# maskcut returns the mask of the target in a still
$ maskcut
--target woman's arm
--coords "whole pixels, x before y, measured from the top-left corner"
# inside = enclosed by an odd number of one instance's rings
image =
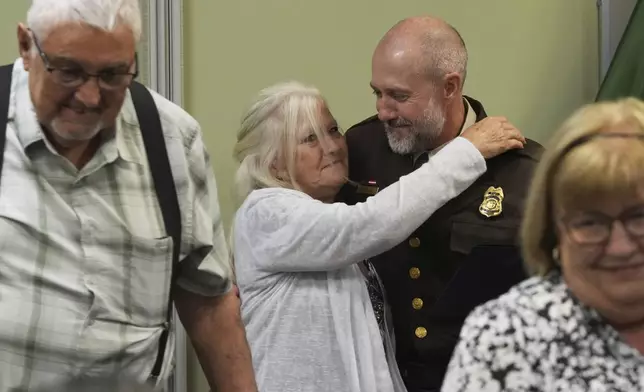
[[[234,230],[236,264],[250,258],[261,263],[260,268],[276,272],[333,270],[379,254],[393,247],[405,239],[438,209],[470,186],[486,169],[485,161],[479,151],[466,139],[459,137],[447,145],[416,171],[403,177],[363,203],[351,206],[342,203],[326,204],[313,199],[301,192],[283,189],[268,189],[255,191],[237,213]]]

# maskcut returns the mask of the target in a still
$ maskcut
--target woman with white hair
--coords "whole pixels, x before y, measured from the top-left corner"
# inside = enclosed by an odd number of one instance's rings
[[[358,263],[398,244],[442,205],[463,191],[486,170],[485,159],[510,149],[522,147],[524,139],[514,128],[508,132],[498,128],[468,130],[439,151],[421,168],[360,204],[353,206],[332,202],[347,179],[347,150],[344,138],[324,99],[316,89],[293,82],[275,85],[262,91],[243,118],[234,154],[240,165],[236,177],[236,184],[243,203],[235,215],[233,234],[234,263],[242,302],[242,316],[250,346],[259,389],[264,392],[339,392],[376,392],[405,391],[393,359],[388,363],[364,278]]]
[[[620,101],[592,104],[577,111],[555,135],[537,167],[529,193],[522,231],[522,244],[525,263],[535,276],[517,285],[504,295],[477,308],[467,318],[448,370],[442,390],[446,392],[544,391],[549,392],[644,392],[644,103],[633,98]]]

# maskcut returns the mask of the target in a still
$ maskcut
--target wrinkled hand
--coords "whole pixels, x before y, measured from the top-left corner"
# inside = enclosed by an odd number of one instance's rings
[[[526,142],[525,138],[517,128],[504,117],[500,116],[498,117],[488,117],[476,123],[462,132],[461,136],[467,139],[478,149],[485,159],[491,158],[501,154],[509,150],[523,148]]]

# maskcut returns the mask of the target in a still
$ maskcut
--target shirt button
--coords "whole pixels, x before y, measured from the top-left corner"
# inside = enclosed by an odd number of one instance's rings
[[[427,332],[426,328],[422,327],[417,327],[415,330],[415,336],[420,339],[422,339],[426,337],[427,336]]]
[[[420,269],[416,267],[412,267],[409,271],[409,275],[411,278],[412,279],[417,279],[419,278],[421,273]]]
[[[415,310],[419,310],[423,308],[424,302],[421,298],[414,298],[412,301],[412,306]]]
[[[420,245],[420,240],[418,237],[414,237],[409,239],[409,245],[413,248],[418,248]]]

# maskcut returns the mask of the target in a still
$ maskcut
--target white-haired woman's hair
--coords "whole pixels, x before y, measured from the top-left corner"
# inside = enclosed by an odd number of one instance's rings
[[[74,22],[83,23],[107,31],[112,30],[121,23],[131,29],[136,42],[140,41],[142,27],[141,14],[138,0],[33,0],[27,15],[27,25],[43,41],[51,29],[62,23]]]
[[[327,104],[319,90],[296,81],[289,81],[276,84],[260,91],[242,118],[233,155],[239,166],[235,176],[235,191],[240,204],[254,190],[273,187],[299,189],[293,175],[297,146],[302,130],[313,131],[322,141],[324,132],[321,122],[320,107]],[[233,268],[233,280],[235,280],[234,271],[234,224],[229,231],[228,242],[230,253],[230,263]],[[278,174],[275,166],[278,160],[286,165],[284,178]]]
[[[271,187],[298,188],[293,176],[297,143],[303,130],[314,131],[321,139],[324,132],[321,122],[320,107],[326,104],[321,94],[316,88],[293,81],[273,85],[260,91],[242,119],[234,149],[234,157],[240,164],[235,176],[235,185],[238,198],[242,201],[254,190]],[[285,176],[278,174],[275,166],[278,161],[285,165]]]

